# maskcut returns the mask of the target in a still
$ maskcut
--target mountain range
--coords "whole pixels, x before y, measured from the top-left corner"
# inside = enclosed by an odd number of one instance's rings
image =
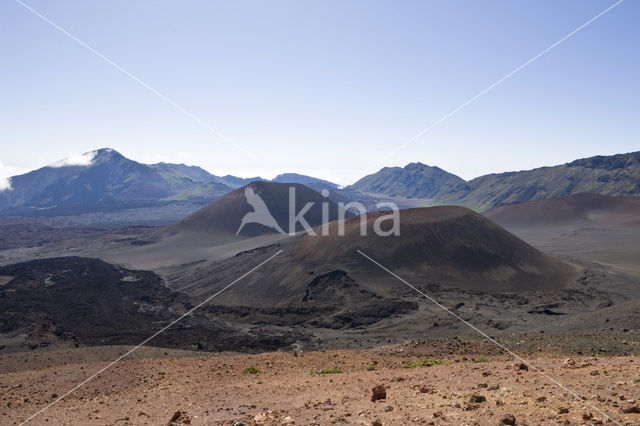
[[[558,166],[537,168],[532,170],[490,174],[466,181],[439,168],[413,162],[403,168],[385,168],[374,174],[364,177],[350,187],[361,192],[392,196],[402,196],[426,199],[425,205],[461,205],[479,211],[484,211],[502,204],[554,198],[585,192],[614,196],[640,195],[640,152],[607,156],[599,156],[578,160]]]
[[[168,164],[148,165],[139,163],[126,158],[114,150],[105,148],[83,154],[82,156],[66,159],[23,175],[15,176],[10,179],[11,189],[0,192],[0,208],[19,213],[31,211],[53,211],[57,213],[111,210],[123,208],[153,206],[169,202],[171,198],[187,198],[201,196],[217,196],[232,190],[227,185],[209,180],[207,172],[199,168]]]
[[[279,174],[272,182],[301,184],[318,191],[328,190],[330,200],[337,202],[361,201],[371,207],[373,200],[380,198],[415,199],[415,206],[458,205],[481,211],[505,204],[562,197],[585,192],[614,196],[634,196],[640,194],[640,152],[607,156],[599,156],[577,160],[561,165],[524,171],[489,174],[467,181],[440,168],[420,163],[411,163],[403,167],[385,167],[376,173],[366,176],[346,188],[325,180],[294,173]],[[10,178],[11,188],[0,192],[0,213],[15,215],[35,212],[52,215],[60,215],[90,212],[104,212],[143,207],[159,207],[172,204],[188,204],[197,207],[207,204],[236,189],[256,181],[269,181],[259,177],[243,178],[230,175],[216,176],[199,167],[168,163],[144,164],[129,159],[112,149],[104,148],[57,162],[25,174]]]
[[[7,214],[20,214],[36,212],[60,215],[102,211],[110,211],[142,207],[154,207],[177,203],[188,203],[201,206],[254,181],[266,181],[259,177],[243,178],[230,175],[216,176],[199,167],[168,163],[144,164],[129,159],[113,149],[103,148],[59,161],[28,173],[10,178],[10,189],[0,192],[0,210]],[[288,173],[276,177],[273,182],[299,183],[309,185],[319,185],[332,189],[339,188],[336,184],[300,174]]]

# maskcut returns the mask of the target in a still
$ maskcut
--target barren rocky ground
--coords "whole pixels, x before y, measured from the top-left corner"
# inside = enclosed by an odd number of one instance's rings
[[[203,425],[264,424],[429,424],[613,424],[603,412],[621,424],[640,424],[640,356],[574,357],[540,354],[530,359],[532,364],[584,398],[579,400],[552,383],[542,374],[482,343],[449,342],[438,345],[418,342],[363,350],[345,350],[310,352],[282,352],[253,355],[209,355],[202,356],[144,348],[140,354],[146,358],[124,360],[33,419],[32,424],[165,424],[169,423]],[[114,358],[121,347],[34,352],[28,357],[5,355],[2,364],[8,366],[20,360],[23,371],[0,374],[0,424],[18,424],[107,364],[95,361],[101,355],[106,359]],[[435,360],[444,365],[409,368],[402,367],[422,360]],[[246,370],[252,367],[260,371],[253,374]],[[372,401],[376,386],[379,399]]]

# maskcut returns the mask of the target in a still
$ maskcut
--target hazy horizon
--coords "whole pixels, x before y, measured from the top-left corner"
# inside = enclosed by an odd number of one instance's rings
[[[393,156],[379,163],[388,153],[614,3],[598,0],[561,2],[456,1],[448,2],[365,2],[306,4],[282,2],[186,3],[157,2],[152,8],[120,1],[105,3],[31,1],[27,4],[243,148],[238,149],[15,2],[2,2],[0,16],[4,65],[0,71],[4,97],[0,117],[3,130],[0,179],[33,170],[68,156],[110,146],[129,158],[143,163],[170,162],[201,166],[213,174],[271,178],[286,172],[306,174],[346,185],[385,166],[403,166],[413,161],[437,166],[468,180],[481,175],[561,164],[583,157],[638,151],[638,100],[640,54],[635,43],[640,34],[634,18],[640,11],[640,3],[624,2]]]

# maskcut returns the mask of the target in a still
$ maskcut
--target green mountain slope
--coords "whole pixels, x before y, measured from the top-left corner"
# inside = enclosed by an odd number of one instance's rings
[[[205,204],[233,190],[226,185],[213,181],[216,177],[199,168],[180,164],[166,164],[146,165],[129,159],[112,149],[104,148],[81,155],[84,164],[75,164],[66,159],[23,175],[11,177],[11,189],[0,192],[0,209],[7,209],[8,213],[50,212],[58,214],[74,214],[99,211],[110,211],[127,208],[160,206],[175,201],[184,201]]]
[[[348,188],[366,193],[381,194],[392,196],[435,199],[444,195],[466,183],[463,179],[439,168],[426,165],[419,163],[411,163],[404,167],[385,167],[378,172],[364,177]]]
[[[618,196],[640,195],[640,152],[607,156],[598,156],[574,161],[566,164],[523,171],[484,175],[467,182],[460,178],[437,167],[432,167],[419,163],[412,163],[404,167],[383,168],[377,173],[365,177],[348,188],[360,192],[399,197],[421,198],[430,199],[428,205],[460,205],[479,211],[484,211],[502,204],[554,198],[586,192],[605,195]]]
[[[578,160],[562,165],[551,167],[546,167],[525,171],[485,175],[472,180],[465,185],[438,198],[437,203],[463,205],[479,211],[483,211],[501,204],[553,198],[586,192],[612,196],[633,195],[640,195],[640,152],[610,156],[599,156]]]

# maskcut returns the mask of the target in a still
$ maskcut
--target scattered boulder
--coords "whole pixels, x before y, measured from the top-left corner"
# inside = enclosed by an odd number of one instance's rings
[[[169,425],[190,424],[191,424],[191,416],[188,416],[186,412],[179,410],[174,413],[169,422]]]
[[[378,400],[386,399],[386,390],[384,386],[385,385],[378,385],[373,388],[372,389],[372,399],[371,397],[372,402],[374,402]]]
[[[622,407],[622,412],[625,413],[640,413],[640,405],[628,404]]]
[[[502,424],[509,425],[516,425],[516,420],[515,416],[511,414],[507,414],[501,421]]]
[[[558,410],[558,414],[565,414],[569,413],[569,408],[565,407],[560,407]]]
[[[520,363],[516,365],[517,369],[518,370],[528,371],[529,369],[528,365],[525,363]]]
[[[413,389],[417,389],[420,393],[426,393],[433,394],[437,393],[436,389],[433,388],[426,385],[417,385],[413,387]]]
[[[373,420],[373,421],[371,425],[374,426],[381,426],[383,425],[381,421],[377,419]]]
[[[587,367],[593,365],[588,361],[581,361],[579,362],[571,358],[568,358],[564,360],[562,367],[565,368],[582,368]]]
[[[486,397],[482,395],[474,394],[470,396],[468,402],[471,403],[481,403],[486,402]]]

